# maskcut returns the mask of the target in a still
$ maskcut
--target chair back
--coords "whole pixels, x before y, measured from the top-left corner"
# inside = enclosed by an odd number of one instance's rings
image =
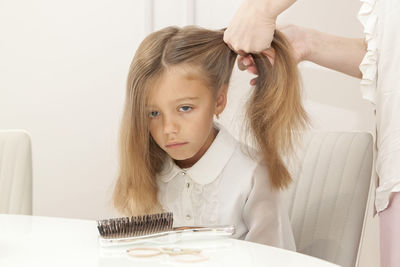
[[[296,159],[291,166],[294,181],[289,190],[289,212],[298,252],[317,257],[344,266],[355,266],[357,259],[370,187],[373,162],[373,139],[370,133],[334,132],[311,132],[304,135],[302,145],[298,150]]]
[[[29,135],[25,131],[17,130],[0,130],[0,213],[21,214],[32,215],[32,167],[31,144]]]

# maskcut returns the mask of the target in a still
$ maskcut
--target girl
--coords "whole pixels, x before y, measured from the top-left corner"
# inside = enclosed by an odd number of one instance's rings
[[[174,213],[174,225],[200,225],[233,224],[237,227],[234,237],[294,250],[294,242],[287,214],[281,204],[279,191],[290,183],[290,175],[282,161],[281,154],[291,150],[294,133],[306,124],[306,114],[301,104],[296,63],[291,56],[287,43],[277,31],[272,46],[275,52],[267,55],[275,62],[273,66],[264,54],[254,56],[260,74],[247,106],[247,118],[248,128],[260,152],[252,153],[250,149],[236,140],[221,126],[214,123],[213,116],[218,116],[225,108],[229,83],[236,55],[223,41],[223,30],[215,31],[194,27],[168,27],[149,35],[141,44],[136,53],[130,68],[127,85],[126,100],[121,129],[120,148],[121,157],[120,172],[114,192],[114,205],[124,215],[132,215],[170,211]]]

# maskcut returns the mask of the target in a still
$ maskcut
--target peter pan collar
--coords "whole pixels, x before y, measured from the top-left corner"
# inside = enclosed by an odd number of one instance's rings
[[[186,169],[182,169],[176,165],[174,161],[168,156],[161,171],[157,176],[164,182],[168,182],[179,174],[184,172],[187,175],[195,182],[202,185],[208,184],[214,181],[222,171],[225,166],[232,155],[238,143],[223,126],[217,124],[214,128],[219,128],[219,132],[211,145],[202,157],[191,167]]]

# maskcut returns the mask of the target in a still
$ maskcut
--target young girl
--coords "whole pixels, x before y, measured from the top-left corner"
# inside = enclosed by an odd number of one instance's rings
[[[222,126],[215,123],[213,117],[218,117],[225,108],[229,81],[237,55],[223,42],[223,30],[215,31],[194,27],[168,27],[149,35],[141,44],[136,53],[130,68],[127,85],[126,100],[122,123],[120,143],[120,172],[114,192],[114,204],[119,211],[127,216],[168,211],[173,212],[175,225],[209,225],[234,224],[237,230],[233,237],[294,250],[294,243],[288,216],[281,203],[279,190],[285,188],[291,181],[290,175],[282,161],[281,154],[291,150],[294,133],[306,124],[306,115],[300,101],[299,84],[296,64],[291,55],[287,43],[277,31],[272,46],[274,50],[273,66],[264,54],[254,55],[259,75],[248,104],[246,122],[259,154],[235,140]]]

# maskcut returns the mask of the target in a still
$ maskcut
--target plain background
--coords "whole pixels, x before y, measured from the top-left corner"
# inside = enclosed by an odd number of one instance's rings
[[[54,0],[0,0],[0,129],[24,129],[31,133],[33,152],[33,215],[96,219],[117,215],[111,206],[111,195],[117,172],[117,139],[124,98],[126,78],[130,62],[141,40],[150,32],[169,25],[180,25],[193,24],[215,29],[226,27],[242,0],[72,0],[68,1]],[[373,105],[362,99],[357,79],[306,62],[299,65],[303,78],[305,104],[313,123],[313,129],[332,131],[366,131],[374,133]],[[283,24],[293,23],[338,35],[357,38],[362,37],[362,27],[356,16],[361,4],[358,0],[300,0],[278,18],[278,23]],[[241,107],[249,90],[250,74],[235,70],[232,78],[228,105],[220,120],[240,138]],[[360,266],[378,266],[377,222],[370,215]]]

